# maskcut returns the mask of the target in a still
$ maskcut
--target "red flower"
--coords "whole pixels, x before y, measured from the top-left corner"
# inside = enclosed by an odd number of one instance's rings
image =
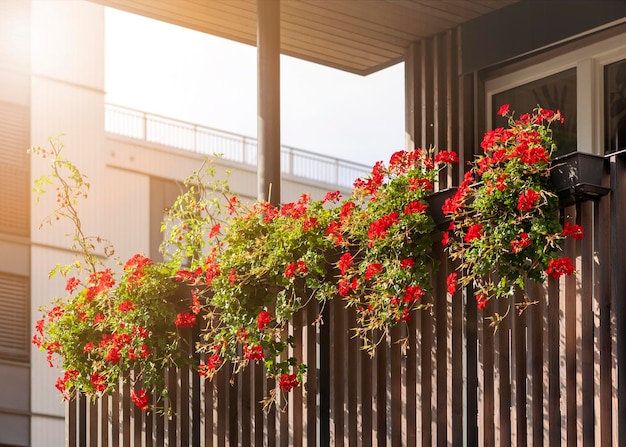
[[[568,222],[566,222],[563,231],[563,235],[567,237],[569,236],[576,240],[578,240],[583,239],[585,235],[584,233],[584,229],[582,226],[578,225],[572,225]]]
[[[326,230],[326,234],[330,236],[332,236],[336,238],[335,243],[336,246],[341,244],[343,238],[340,229],[341,224],[340,223],[336,221],[332,221],[329,225]]]
[[[378,263],[371,263],[373,264],[369,264],[366,270],[365,277],[366,280],[369,280],[374,276],[379,273],[383,270],[382,264]]]
[[[449,241],[449,233],[450,232],[447,231],[443,232],[441,242],[444,246],[448,245]]]
[[[230,271],[228,279],[230,284],[234,286],[237,279],[237,277],[236,272],[234,268],[233,267]]]
[[[104,380],[106,378],[97,372],[92,374],[91,373],[90,380],[96,391],[100,392],[105,391],[107,387]]]
[[[177,327],[183,328],[187,328],[192,327],[196,324],[196,317],[197,316],[192,313],[184,312],[186,313],[178,313],[176,319],[174,323]]]
[[[356,207],[356,203],[348,201],[343,204],[340,210],[340,223],[344,223],[346,219],[351,215],[352,209]]]
[[[467,232],[464,238],[465,242],[468,243],[477,238],[483,237],[482,236],[482,224],[478,223],[471,226],[470,227]]]
[[[199,364],[198,371],[200,376],[207,376],[211,377],[216,370],[221,364],[221,359],[218,353],[213,355],[209,356],[206,364]]]
[[[454,272],[448,275],[447,280],[447,290],[450,295],[454,295],[457,289],[457,284],[456,282],[457,274],[458,273]]]
[[[529,246],[532,242],[529,238],[529,237],[528,233],[524,232],[523,232],[519,234],[519,239],[515,240],[513,240],[510,242],[513,253],[517,253],[523,249]]]
[[[220,223],[216,223],[211,229],[209,235],[209,239],[211,239],[219,233],[221,228],[221,224]]]
[[[342,196],[339,190],[332,192],[327,192],[323,200],[322,199],[322,203],[331,202],[336,202],[340,200]]]
[[[428,206],[418,201],[414,201],[409,203],[404,210],[404,214],[412,214],[422,212],[426,210]]]
[[[146,394],[146,390],[142,389],[137,392],[133,390],[131,394],[131,398],[135,405],[143,411],[146,411],[148,407],[149,396]]]
[[[537,192],[531,189],[523,192],[518,196],[518,200],[517,209],[520,211],[529,211],[533,208],[540,196]]]
[[[65,290],[72,294],[78,286],[80,284],[80,280],[74,277],[72,277],[67,279]]]
[[[413,259],[409,258],[405,259],[400,261],[400,267],[404,269],[407,268],[412,267],[415,263],[415,261]]]
[[[99,313],[97,313],[94,317],[93,324],[95,325],[99,323],[99,322],[104,320],[105,318],[103,314]]]
[[[147,346],[148,345],[143,344],[141,347],[141,351],[140,352],[142,357],[146,358],[149,356],[150,352]]]
[[[546,272],[554,278],[558,279],[561,275],[570,275],[574,273],[574,267],[570,258],[568,256],[563,258],[550,260]]]
[[[423,297],[425,293],[423,289],[418,286],[408,286],[405,291],[403,298],[403,302],[408,303],[416,301]]]
[[[477,303],[477,307],[480,311],[481,310],[485,309],[487,301],[484,294],[477,294],[475,298]]]
[[[252,346],[248,345],[244,345],[244,358],[248,360],[262,360],[264,357],[264,355],[262,346],[258,345]]]
[[[118,308],[119,311],[122,312],[130,311],[135,309],[135,307],[134,303],[128,300],[126,301],[121,302]]]
[[[353,263],[353,259],[352,255],[348,252],[347,252],[342,255],[337,264],[337,266],[340,270],[342,275],[345,275],[346,271],[350,268]]]
[[[118,348],[114,346],[114,347],[110,348],[110,349],[107,354],[105,360],[110,362],[113,363],[117,363],[119,362],[121,358],[120,353]]]
[[[441,151],[436,154],[435,158],[435,162],[439,162],[448,164],[457,163],[459,160],[457,153],[450,151]]]
[[[371,223],[368,232],[368,237],[370,241],[369,245],[372,246],[375,239],[378,238],[383,238],[386,236],[388,228],[390,227],[399,221],[399,217],[398,213],[394,212],[388,214],[377,220]]]
[[[284,275],[287,278],[291,278],[295,276],[296,268],[296,264],[294,263],[290,263],[286,265]]]
[[[497,113],[497,115],[502,116],[506,115],[509,111],[510,106],[508,105],[510,104],[502,104]]]
[[[271,315],[268,311],[264,310],[262,311],[261,311],[257,317],[257,323],[259,330],[263,331],[272,320],[272,316]]]
[[[302,274],[306,274],[308,272],[308,268],[305,262],[305,261],[300,260],[298,261],[297,262],[297,272]]]
[[[279,384],[280,388],[286,392],[290,392],[293,388],[299,385],[299,383],[297,379],[295,374],[282,374],[279,379]]]
[[[93,342],[89,342],[84,345],[83,352],[84,354],[89,352],[93,350],[94,344],[93,346]]]

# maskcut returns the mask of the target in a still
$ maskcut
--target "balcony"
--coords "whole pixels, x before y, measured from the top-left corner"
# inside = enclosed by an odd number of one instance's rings
[[[126,137],[206,155],[219,155],[224,159],[256,168],[257,160],[257,142],[256,138],[199,125],[116,105],[105,104],[105,129],[107,133]],[[351,188],[355,179],[366,175],[372,170],[369,166],[318,154],[312,152],[283,145],[281,149],[281,171],[283,175],[329,185],[335,185],[340,188]]]

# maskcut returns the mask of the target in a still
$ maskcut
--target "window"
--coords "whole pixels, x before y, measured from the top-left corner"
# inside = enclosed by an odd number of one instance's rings
[[[580,39],[558,48],[527,59],[514,61],[508,66],[496,67],[485,79],[486,129],[501,126],[506,123],[495,114],[501,104],[508,103],[518,116],[535,108],[538,104],[545,108],[560,109],[565,119],[564,125],[554,125],[553,135],[558,148],[557,156],[573,151],[601,154],[626,149],[626,34],[607,31],[605,39],[601,39],[599,33],[588,39]]]
[[[626,149],[626,59],[604,66],[605,113],[605,144],[606,152],[609,153]]]
[[[558,149],[556,156],[576,151],[577,145],[577,136],[576,132],[577,112],[576,72],[574,68],[503,91],[492,96],[492,113],[498,110],[501,104],[509,104],[512,110],[516,112],[516,117],[523,113],[529,113],[539,105],[545,109],[560,110],[566,118],[565,123],[553,126],[553,137]],[[493,115],[492,120],[494,127],[506,127],[507,123],[505,118]]]

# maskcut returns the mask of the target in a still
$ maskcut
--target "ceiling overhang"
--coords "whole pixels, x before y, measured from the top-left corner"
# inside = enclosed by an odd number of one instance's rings
[[[519,1],[515,0],[280,0],[281,44],[281,53],[293,57],[361,75],[367,75],[402,61],[406,50],[411,43],[430,37],[454,28],[461,24]],[[256,45],[256,0],[89,0],[99,4],[250,45]]]

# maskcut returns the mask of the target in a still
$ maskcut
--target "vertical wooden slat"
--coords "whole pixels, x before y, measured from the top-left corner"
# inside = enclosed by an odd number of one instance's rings
[[[390,399],[389,403],[391,423],[389,428],[391,432],[391,446],[399,446],[403,445],[402,430],[402,418],[406,415],[401,411],[402,405],[401,374],[402,376],[402,357],[401,346],[399,342],[402,336],[402,325],[398,324],[391,329],[390,370],[389,368],[389,379]]]
[[[545,414],[544,409],[544,367],[544,348],[545,344],[543,338],[546,326],[546,299],[543,286],[536,283],[530,285],[531,293],[530,300],[538,302],[525,312],[529,312],[527,323],[528,330],[527,339],[527,357],[529,365],[529,374],[531,378],[530,387],[528,395],[530,414],[528,418],[528,423],[531,427],[530,432],[531,445],[534,447],[542,447],[543,443]]]
[[[565,286],[564,293],[561,293],[561,307],[564,314],[564,351],[562,351],[562,361],[564,365],[564,376],[561,377],[561,387],[565,397],[564,401],[563,416],[565,418],[564,429],[565,442],[569,446],[575,446],[577,442],[577,402],[576,398],[577,384],[576,380],[577,334],[576,328],[577,310],[576,277],[569,276],[560,282]],[[575,247],[571,239],[568,239],[563,243],[565,254],[571,257],[575,252]],[[570,215],[575,216],[575,207],[565,208],[566,220],[573,224],[573,219],[566,217]]]
[[[583,436],[582,440],[584,446],[593,446],[595,442],[595,428],[594,416],[596,412],[594,398],[597,388],[594,378],[594,348],[595,342],[594,329],[593,296],[594,286],[593,282],[594,274],[594,217],[596,205],[592,202],[588,202],[581,205],[581,215],[578,223],[582,225],[587,231],[586,237],[579,243],[582,256],[582,264],[580,275],[582,283],[581,296],[582,356],[579,360],[582,365],[581,387],[582,393],[582,412],[581,416],[583,427]]]
[[[373,413],[374,409],[372,401],[373,382],[372,378],[374,372],[373,361],[365,350],[360,352],[360,373],[359,402],[361,410],[360,413],[360,422],[361,432],[356,446],[364,447],[373,445]]]
[[[304,442],[305,445],[316,445],[317,441],[317,409],[317,395],[319,391],[317,387],[318,382],[317,341],[317,324],[314,324],[318,317],[320,311],[316,301],[311,301],[307,306],[305,310],[306,316],[306,321],[304,331],[306,337],[302,342],[306,353],[303,357],[308,366],[305,391],[304,395],[305,407],[303,435],[305,435]]]
[[[479,327],[481,331],[480,344],[480,350],[482,361],[482,374],[478,376],[482,378],[482,382],[480,395],[482,399],[482,413],[480,414],[479,427],[482,426],[482,446],[490,447],[495,445],[495,400],[494,377],[494,353],[493,346],[494,342],[493,329],[489,327],[488,321],[484,320],[484,315],[492,315],[495,311],[494,307],[496,304],[494,300],[490,300],[483,312],[478,313],[479,323]]]
[[[626,226],[626,210],[621,199],[626,193],[626,167],[622,156],[615,156],[610,159],[611,169],[610,173],[612,193],[611,212],[611,266],[614,270],[612,282],[611,307],[613,311],[612,319],[614,329],[612,335],[614,347],[614,355],[613,376],[611,382],[621,386],[614,386],[613,404],[615,411],[613,418],[616,433],[612,438],[620,445],[624,445],[626,441],[626,424],[622,422],[626,419],[626,386],[622,386],[626,383],[626,304],[624,298],[626,294],[626,279],[623,273],[626,269],[626,252],[623,248],[626,244],[626,240],[623,230]]]
[[[548,441],[547,445],[560,445],[561,441],[560,375],[559,354],[560,337],[559,310],[559,296],[558,281],[552,278],[548,278],[548,321],[547,328],[548,364]]]
[[[607,226],[611,228],[615,225],[611,220],[611,197],[604,197],[595,208],[593,237],[599,263],[596,267],[594,290],[595,288],[594,330],[597,346],[595,350],[596,376],[598,387],[595,394],[597,403],[595,420],[599,431],[598,438],[600,445],[610,445],[612,434],[612,367],[611,316],[611,276],[613,269],[604,266],[611,263],[610,253],[611,235],[604,230]]]
[[[433,53],[433,48],[432,41],[421,41],[420,63],[421,75],[421,105],[421,121],[419,129],[421,129],[421,141],[418,141],[420,147],[426,148],[434,142],[434,98],[432,94],[433,90],[433,73],[432,69]]]
[[[422,445],[432,445],[433,441],[432,424],[432,397],[433,393],[432,378],[433,367],[432,366],[432,349],[433,327],[433,320],[431,316],[428,312],[421,312],[421,347],[420,354],[421,374],[420,378],[421,390],[420,401],[422,437],[421,441]]]
[[[336,299],[331,302],[331,361],[331,382],[330,387],[332,395],[331,400],[330,415],[331,419],[330,430],[331,436],[330,441],[331,445],[338,446],[344,445],[344,419],[343,396],[344,389],[343,378],[343,374],[345,362],[345,345],[344,341],[345,325],[344,317],[346,313],[341,310],[342,300]]]
[[[515,429],[514,440],[514,445],[521,446],[528,446],[527,433],[527,399],[528,395],[526,381],[527,377],[533,378],[532,373],[532,369],[528,368],[527,357],[527,349],[528,349],[526,332],[527,326],[527,319],[531,314],[529,308],[521,315],[517,315],[517,309],[511,308],[512,344],[513,354],[511,363],[513,368],[514,392],[514,407],[515,425],[511,428]]]
[[[375,435],[376,445],[381,447],[387,445],[387,379],[387,369],[388,353],[385,344],[377,348],[375,360],[375,374],[374,385],[375,391],[374,395],[375,417]]]
[[[347,445],[352,446],[356,446],[360,435],[358,427],[358,420],[359,404],[358,406],[359,380],[358,382],[360,341],[357,337],[352,337],[352,330],[356,325],[356,311],[354,307],[348,308],[348,320],[349,322],[347,330],[348,340],[348,352],[346,366],[344,373],[344,377],[346,378],[347,390],[346,400],[347,404],[347,421],[346,426],[348,430]]]
[[[496,432],[494,432],[494,442],[501,446],[511,446],[511,413],[510,350],[509,339],[511,332],[511,319],[516,318],[515,309],[507,309],[508,305],[513,306],[514,296],[507,299],[502,298],[497,300],[495,304],[500,315],[505,315],[508,311],[510,315],[501,322],[497,331],[494,335],[495,346],[497,350],[494,354],[494,363],[496,375],[494,383],[494,392],[497,392],[498,398],[494,400],[494,407],[497,424]],[[493,327],[486,327],[485,331],[493,331]]]
[[[437,445],[444,445],[449,441],[448,432],[451,422],[448,417],[447,407],[448,403],[447,397],[448,391],[448,351],[450,347],[447,336],[448,320],[448,310],[447,287],[446,281],[447,277],[445,269],[439,269],[436,278],[436,288],[437,292],[434,312],[435,314],[435,326],[433,350],[435,355],[436,373],[436,416],[435,420],[436,426],[436,441]]]

